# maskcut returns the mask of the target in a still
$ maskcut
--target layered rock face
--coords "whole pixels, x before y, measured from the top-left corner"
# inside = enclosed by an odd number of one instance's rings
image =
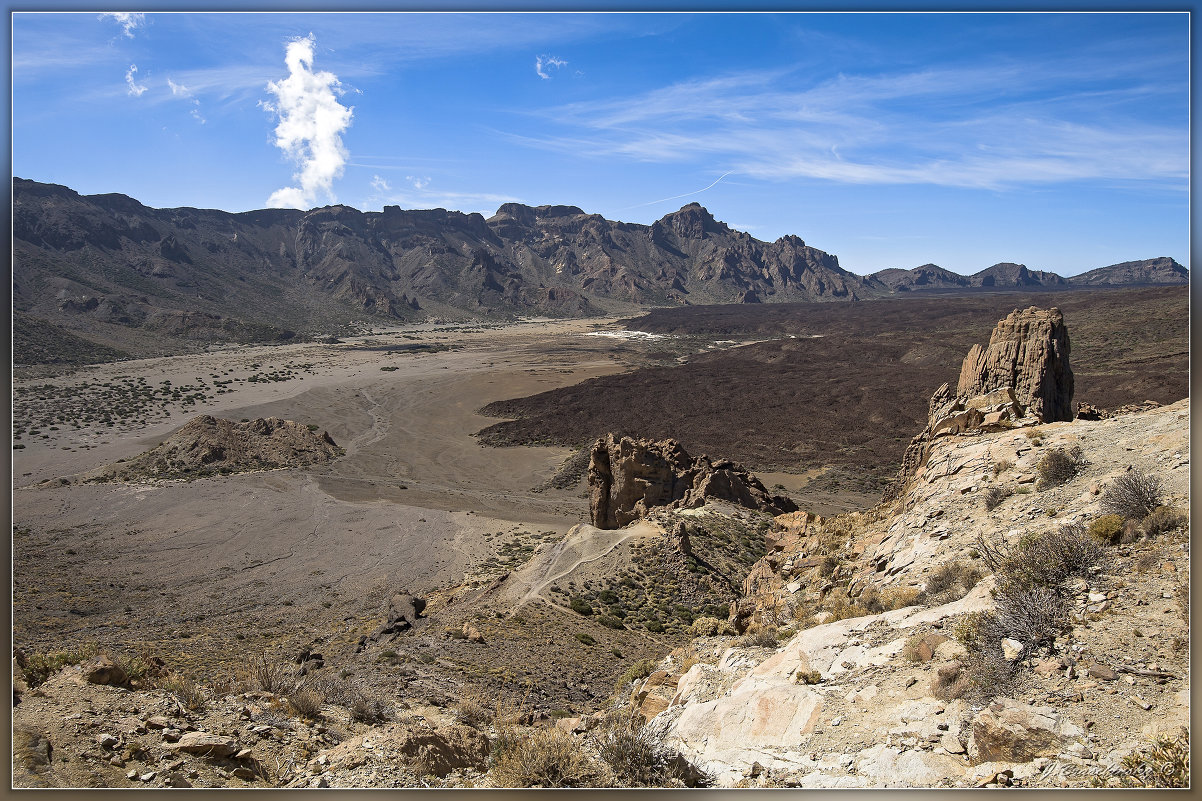
[[[1046,310],[1030,307],[1024,311],[1015,310],[996,325],[987,347],[973,346],[963,363],[957,388],[957,397],[969,398],[1008,388],[1013,390],[1018,403],[1043,423],[1073,420],[1072,398],[1075,381],[1069,363],[1070,341],[1062,314],[1056,307]]]
[[[955,392],[946,383],[937,389],[930,402],[927,427],[912,440],[904,455],[898,478],[885,494],[884,501],[896,500],[925,462],[931,443],[936,437],[992,430],[1015,425],[1070,421],[1074,418],[1073,396],[1074,380],[1069,362],[1070,340],[1062,314],[1057,307],[1045,310],[1030,307],[1024,310],[1015,310],[997,324],[986,347],[974,345],[964,360]]]
[[[746,507],[778,514],[796,511],[796,505],[788,498],[770,494],[761,482],[740,465],[725,459],[714,461],[704,454],[693,459],[676,440],[653,441],[609,435],[593,444],[588,471],[591,523],[598,528],[615,529],[641,518],[653,507],[691,508],[703,505],[707,499],[724,500]]]

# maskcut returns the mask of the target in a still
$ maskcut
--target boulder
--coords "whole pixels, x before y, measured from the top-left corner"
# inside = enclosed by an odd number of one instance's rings
[[[1050,707],[1036,707],[1008,698],[999,698],[978,714],[972,723],[968,751],[972,764],[994,761],[1016,763],[1027,762],[1038,757],[1054,757],[1085,732]]]
[[[189,753],[215,757],[227,757],[237,753],[241,748],[234,739],[200,731],[184,733],[178,741],[168,746],[168,748]]]
[[[406,592],[392,595],[385,609],[385,623],[378,628],[368,639],[377,642],[394,639],[400,634],[417,626],[419,619],[426,606],[426,600]]]
[[[81,666],[83,678],[89,683],[94,684],[119,686],[127,683],[128,679],[127,675],[123,668],[115,663],[106,655],[100,655]]]
[[[596,441],[591,451],[588,472],[590,495],[590,518],[593,525],[602,529],[617,529],[643,517],[653,507],[696,508],[710,499],[728,501],[745,507],[769,512],[775,515],[797,511],[796,505],[784,496],[771,495],[759,480],[741,466],[727,460],[714,461],[704,455],[692,458],[676,440],[654,441],[609,435]]]

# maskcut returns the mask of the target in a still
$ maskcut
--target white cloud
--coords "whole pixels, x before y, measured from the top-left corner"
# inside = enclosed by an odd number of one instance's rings
[[[137,84],[134,77],[138,71],[136,65],[132,64],[124,77],[128,86],[127,93],[132,96],[139,97],[147,91],[147,87],[144,85]]]
[[[372,188],[379,192],[386,192],[391,190],[391,187],[387,181],[387,180],[378,175],[373,175],[371,183]]]
[[[331,198],[333,181],[342,175],[348,156],[340,135],[351,125],[353,110],[339,103],[335,93],[341,92],[341,84],[333,73],[326,71],[313,72],[312,67],[315,39],[311,33],[308,37],[295,39],[287,45],[285,60],[289,70],[289,77],[277,82],[268,82],[267,89],[276,97],[275,101],[262,104],[266,109],[278,116],[279,122],[275,130],[275,145],[299,165],[300,170],[293,176],[300,186],[280,189],[273,193],[267,201],[269,207],[310,208],[320,193]]]
[[[169,78],[167,78],[167,82],[173,96],[177,96],[190,97],[192,93],[187,87],[181,84],[177,84]]]
[[[419,190],[423,190],[428,187],[431,181],[431,177],[422,177],[406,176],[406,180],[410,182],[414,189]]]
[[[559,68],[567,65],[569,63],[554,56],[543,56],[541,55],[536,57],[536,72],[538,76],[544,79],[550,79],[550,75],[546,70],[547,67]]]
[[[960,69],[938,68],[888,74],[844,75],[813,83],[787,71],[752,72],[684,82],[617,99],[576,103],[545,111],[552,125],[568,126],[563,135],[513,138],[559,151],[655,162],[689,161],[766,180],[813,179],[852,184],[919,184],[992,189],[1085,180],[1154,182],[1184,189],[1188,165],[1183,86],[1154,83],[1128,63],[1097,59],[1085,65],[1002,62]],[[1177,113],[1152,117],[1143,112],[1146,97]],[[1114,81],[1109,87],[1089,83],[1097,73]]]
[[[103,12],[96,19],[102,19],[109,18],[117,22],[123,29],[123,35],[129,38],[135,37],[133,31],[145,24],[145,13],[141,12]]]

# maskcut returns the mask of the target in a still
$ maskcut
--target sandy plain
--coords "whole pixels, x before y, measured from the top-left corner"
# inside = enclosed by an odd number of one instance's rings
[[[520,396],[622,370],[625,357],[640,344],[583,334],[614,323],[610,320],[530,321],[503,327],[425,326],[357,337],[340,343],[227,348],[204,354],[105,364],[36,383],[57,385],[65,404],[85,388],[126,379],[183,384],[209,374],[231,380],[285,364],[306,366],[288,381],[234,381],[228,390],[186,408],[169,405],[154,424],[43,428],[13,455],[14,637],[26,647],[48,647],[80,641],[155,642],[183,637],[178,650],[213,655],[244,650],[231,638],[252,631],[316,635],[376,617],[385,594],[402,590],[425,594],[456,583],[496,552],[488,537],[517,534],[556,539],[588,517],[582,489],[532,491],[552,476],[572,451],[558,447],[482,447],[472,433],[494,421],[475,412],[491,400]],[[305,470],[280,470],[183,481],[85,484],[78,476],[145,451],[201,412],[234,419],[276,416],[324,427],[347,453],[329,464]],[[422,345],[448,348],[433,352],[403,350]]]

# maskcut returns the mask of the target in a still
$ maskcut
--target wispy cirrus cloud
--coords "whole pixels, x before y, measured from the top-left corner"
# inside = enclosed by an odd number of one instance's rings
[[[548,80],[552,77],[547,70],[550,69],[558,69],[567,66],[568,62],[553,56],[540,55],[536,57],[536,62],[535,66],[536,74],[543,79]]]
[[[308,37],[294,39],[287,45],[285,60],[289,70],[288,77],[277,82],[270,82],[267,87],[277,100],[262,105],[278,117],[275,145],[301,167],[293,177],[300,185],[278,189],[266,202],[273,208],[310,208],[319,194],[333,198],[332,182],[341,176],[349,155],[340,136],[351,124],[353,109],[338,102],[341,84],[333,72],[312,70],[315,39],[311,33]]]
[[[840,75],[816,82],[786,70],[739,73],[678,83],[632,96],[560,106],[545,112],[549,128],[558,127],[560,134],[517,137],[533,145],[562,151],[651,162],[694,162],[764,180],[815,179],[854,184],[923,184],[990,189],[1083,180],[1147,181],[1185,189],[1189,161],[1184,80],[1168,85],[1141,77],[1147,64],[1115,64],[1096,59],[1080,66],[1066,62],[1040,64],[999,62],[966,68],[938,67],[888,74]],[[1176,114],[1156,115],[1147,110],[1167,104]]]
[[[136,64],[131,64],[125,75],[125,80],[127,87],[127,94],[137,97],[141,97],[148,89],[147,85],[137,84],[135,77],[138,71]]]
[[[97,18],[102,20],[107,18],[116,22],[122,27],[124,36],[128,38],[134,38],[134,31],[145,24],[145,12],[102,12]]]

